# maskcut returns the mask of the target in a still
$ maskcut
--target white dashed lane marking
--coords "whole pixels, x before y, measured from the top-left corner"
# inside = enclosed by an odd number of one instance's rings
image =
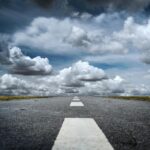
[[[73,98],[73,101],[80,101],[80,99],[78,98]]]
[[[80,98],[78,96],[74,96],[75,100],[76,99]]]
[[[80,101],[79,97],[75,96],[73,99],[73,101]]]
[[[81,102],[71,102],[70,107],[83,107],[85,105]]]
[[[99,128],[94,119],[90,118],[65,118],[61,129],[57,137],[53,147],[52,150],[113,150],[113,148],[100,128]]]

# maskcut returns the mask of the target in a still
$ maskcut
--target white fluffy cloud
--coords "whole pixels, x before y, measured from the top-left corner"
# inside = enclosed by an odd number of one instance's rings
[[[35,19],[31,22],[31,24],[25,30],[15,33],[14,38],[13,36],[14,42],[15,44],[28,46],[31,47],[38,49],[44,50],[52,52],[58,52],[60,53],[69,52],[68,50],[72,47],[68,44],[64,42],[64,40],[71,31],[72,27],[72,24],[69,19],[59,20],[60,19],[51,18],[39,17]]]
[[[63,85],[73,87],[84,86],[84,81],[95,82],[96,81],[107,79],[107,77],[105,73],[102,69],[97,68],[90,65],[89,64],[88,62],[79,61],[77,62],[70,67],[68,68],[64,68],[66,69],[61,70],[58,76],[59,79],[60,77],[60,81]]]
[[[89,94],[107,95],[124,93],[123,80],[121,77],[117,76],[113,79],[108,78],[105,72],[101,69],[92,66],[87,62],[78,61],[70,67],[69,68],[65,68],[59,72],[59,74],[55,76],[47,76],[43,78],[33,77],[35,78],[26,77],[28,78],[22,78],[18,76],[17,77],[7,74],[4,75],[0,77],[0,94],[19,95],[48,95],[71,94],[75,93],[78,94],[90,95]]]
[[[40,82],[39,78],[36,77],[32,78],[31,77],[25,78],[21,78],[21,76],[16,76],[9,74],[4,74],[4,75],[0,77],[0,95],[32,95],[43,96],[54,95],[58,95],[60,92],[58,88],[55,84],[53,86],[53,81],[50,82],[52,83],[47,83],[47,78],[44,83]]]
[[[88,54],[90,53],[98,55],[105,54],[111,54],[109,53],[118,54],[123,54],[138,49],[138,53],[142,55],[142,59],[145,63],[149,64],[150,46],[149,47],[150,37],[149,38],[150,30],[150,20],[147,19],[144,23],[136,23],[133,17],[128,17],[124,20],[119,13],[114,13],[112,14],[102,14],[98,16],[94,17],[91,16],[87,18],[88,20],[88,24],[85,17],[81,18],[84,14],[79,18],[79,16],[77,17],[61,19],[40,17],[33,20],[30,25],[23,30],[15,33],[13,37],[14,44],[27,46],[38,49],[47,51],[50,53],[55,53],[59,54],[65,53],[70,54],[77,53],[81,51]]]
[[[0,78],[0,94],[7,95],[20,95],[20,94],[24,95],[28,94],[31,88],[31,87],[28,86],[31,84],[27,84],[25,81],[12,76],[13,75],[6,74],[4,75]]]
[[[126,92],[121,95],[129,96],[132,95],[138,96],[145,95],[149,96],[150,94],[150,86],[148,85],[146,85],[142,84],[137,86],[133,84],[128,84],[126,87]]]
[[[29,76],[25,78],[18,76],[7,74],[4,75],[0,77],[0,94],[3,95],[41,95],[39,96],[57,95],[75,94],[84,95],[146,95],[150,94],[149,86],[144,85],[140,85],[136,86],[133,84],[128,83],[126,80],[119,76],[115,76],[114,78],[108,78],[105,72],[101,69],[91,66],[88,62],[78,61],[70,67],[69,68],[65,68],[58,73],[57,75],[53,76],[47,76],[40,78],[36,76],[34,78]]]
[[[27,46],[38,49],[47,51],[51,53],[66,53],[70,54],[78,52],[81,50],[87,53],[123,53],[127,52],[127,50],[120,42],[113,39],[110,35],[106,29],[101,27],[102,22],[96,20],[96,18],[90,18],[90,21],[89,26],[81,16],[81,19],[73,18],[67,18],[60,20],[61,19],[51,18],[40,17],[33,20],[30,25],[23,30],[15,33],[13,37],[14,43],[14,44]],[[109,16],[106,16],[106,20],[107,18]]]
[[[66,41],[74,46],[82,46],[80,47],[84,46],[83,47],[87,46],[88,42],[88,37],[86,31],[81,28],[74,26],[73,26],[71,31],[65,41]]]
[[[79,56],[83,60],[101,64],[107,65],[112,69],[107,69],[108,77],[102,69],[91,66],[88,62],[78,61],[71,66],[63,69],[55,76],[49,76],[37,80],[40,84],[40,89],[36,89],[47,95],[51,94],[51,91],[56,94],[70,93],[89,94],[100,94],[104,95],[113,94],[134,94],[139,92],[140,94],[149,93],[149,86],[140,86],[138,91],[138,83],[142,83],[147,84],[143,78],[141,81],[133,80],[134,76],[131,81],[129,76],[124,74],[130,69],[130,74],[136,75],[132,70],[139,68],[139,73],[142,69],[146,69],[150,66],[141,63],[139,57],[145,64],[150,64],[150,23],[150,19],[139,20],[132,17],[121,17],[121,14],[117,13],[107,14],[105,13],[95,17],[88,14],[79,14],[79,13],[69,18],[64,18],[60,19],[51,17],[52,18],[41,17],[35,18],[31,23],[31,24],[24,29],[17,32],[13,35],[13,44],[19,46],[25,46],[42,51],[46,51],[51,54],[55,53],[63,55],[69,54]],[[51,74],[52,68],[47,58],[43,58],[39,57],[31,58],[23,54],[20,49],[16,48],[10,49],[10,56],[9,61],[12,63],[11,68],[13,73],[28,75],[44,75]],[[135,82],[131,89],[129,85],[125,88],[124,82],[128,81]],[[121,76],[126,80],[123,80],[120,76]],[[117,54],[124,54],[121,56]],[[115,77],[115,75],[121,75]],[[35,87],[35,82],[33,84]]]
[[[60,71],[59,76],[58,74],[57,79],[62,86],[61,86],[64,91],[66,92],[66,91],[70,93],[76,93],[86,95],[92,94],[105,95],[111,95],[120,94],[125,92],[124,87],[124,80],[119,76],[114,77],[116,78],[110,79],[102,69],[91,66],[88,62],[78,61],[70,67],[68,68],[66,68]]]
[[[81,94],[86,95],[90,95],[88,94],[93,95],[122,95],[120,94],[125,93],[124,80],[119,76],[114,77],[116,78],[104,80],[93,83],[89,82],[86,82],[84,87],[82,87],[79,91],[80,94],[83,95]]]
[[[25,56],[21,51],[21,49],[17,47],[14,47],[9,50],[9,59],[12,64],[11,68],[11,72],[13,73],[27,75],[46,75],[51,74],[52,70],[52,66],[49,64],[49,60],[46,58],[41,58],[40,56],[33,58],[28,57],[30,56]]]
[[[139,24],[135,22],[133,17],[128,17],[127,20],[125,20],[123,28],[120,32],[115,32],[114,34],[114,38],[115,36],[116,40],[120,40],[120,42],[124,44],[124,48],[126,45],[126,47],[130,44],[132,45],[132,49],[138,49],[139,51],[142,55],[142,59],[145,63],[149,64],[150,62],[150,43],[149,45],[150,41],[150,20],[148,20],[144,23],[143,24]]]

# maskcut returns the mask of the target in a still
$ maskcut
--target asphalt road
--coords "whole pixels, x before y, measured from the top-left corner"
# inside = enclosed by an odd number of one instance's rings
[[[94,118],[98,125],[102,130],[115,150],[150,150],[150,102],[138,101],[116,100],[98,97],[80,97],[80,100],[84,103],[84,107],[69,107],[73,97],[54,97],[47,99],[12,101],[0,102],[0,150],[50,150],[52,147],[62,125],[64,118]]]

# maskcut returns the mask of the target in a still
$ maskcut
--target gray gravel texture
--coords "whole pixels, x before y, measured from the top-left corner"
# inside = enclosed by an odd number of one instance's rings
[[[114,148],[116,150],[150,150],[150,102],[139,101],[129,100],[117,100],[99,97],[80,97],[81,101],[84,103],[84,107],[69,107],[73,97],[54,97],[46,99],[26,100],[6,101],[0,102],[0,150],[51,150],[55,140],[62,125],[64,118],[94,118],[99,126],[103,131]]]

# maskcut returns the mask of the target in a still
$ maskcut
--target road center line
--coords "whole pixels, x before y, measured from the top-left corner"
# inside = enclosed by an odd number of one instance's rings
[[[65,118],[61,129],[57,137],[53,147],[52,150],[113,150],[113,148],[100,128],[99,128],[94,119],[90,118]]]
[[[75,96],[73,99],[73,101],[80,101],[79,97]]]
[[[73,101],[80,101],[80,99],[78,98],[73,98]]]
[[[70,107],[83,107],[85,105],[81,102],[71,102]]]
[[[74,96],[75,100],[76,99],[80,98],[78,96]]]

